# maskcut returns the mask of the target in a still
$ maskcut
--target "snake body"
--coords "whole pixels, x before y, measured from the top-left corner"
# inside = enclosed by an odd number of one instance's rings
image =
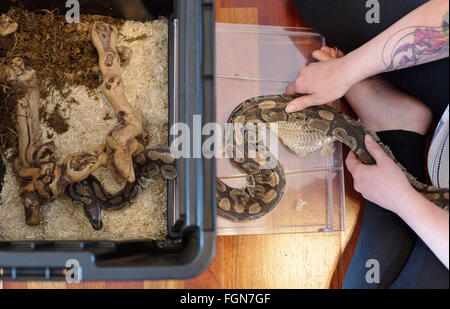
[[[175,179],[177,175],[175,164],[176,162],[168,147],[158,147],[144,150],[133,158],[133,163],[136,177],[136,181],[131,183],[127,182],[122,190],[112,195],[106,191],[101,183],[95,176],[91,175],[83,181],[72,183],[67,189],[67,193],[75,204],[83,207],[86,216],[89,220],[94,229],[99,230],[102,228],[102,209],[107,210],[119,210],[127,207],[132,203],[136,201],[142,191],[147,188],[154,178],[159,177],[169,180]]]
[[[355,153],[364,164],[376,164],[365,145],[365,135],[370,134],[382,148],[401,168],[414,188],[440,207],[448,209],[449,192],[448,188],[440,188],[427,185],[416,180],[395,158],[387,146],[383,144],[375,133],[342,113],[326,106],[314,106],[292,113],[286,113],[285,109],[292,97],[281,95],[253,97],[238,105],[229,116],[228,122],[235,125],[230,134],[233,142],[226,145],[226,152],[232,155],[231,161],[240,169],[248,174],[248,184],[243,188],[234,188],[216,178],[217,214],[233,221],[243,221],[256,219],[270,212],[278,203],[283,195],[286,185],[286,179],[281,164],[263,143],[261,131],[256,129],[255,125],[273,130],[286,147],[300,156],[319,150],[324,154],[331,154],[333,150],[333,142],[338,141],[344,143]],[[126,185],[122,191],[113,195],[106,192],[99,181],[93,175],[82,182],[72,184],[67,192],[75,203],[84,207],[86,215],[95,228],[99,228],[100,208],[112,210],[126,207],[134,201],[152,178],[159,175],[166,179],[176,178],[175,162],[168,148],[146,149],[134,158],[137,180]],[[170,173],[161,171],[166,168]]]

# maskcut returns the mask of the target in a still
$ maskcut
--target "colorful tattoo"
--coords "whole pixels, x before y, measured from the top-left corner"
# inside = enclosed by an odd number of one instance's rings
[[[403,29],[393,35],[386,43],[383,49],[383,60],[386,66],[386,71],[390,71],[408,67],[447,57],[449,53],[449,13],[447,12],[440,27],[432,27],[414,26]]]

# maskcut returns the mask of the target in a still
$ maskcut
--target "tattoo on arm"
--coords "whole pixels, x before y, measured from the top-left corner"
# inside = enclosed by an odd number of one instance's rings
[[[382,53],[383,61],[386,66],[386,71],[392,71],[444,58],[449,56],[449,13],[447,12],[444,17],[441,26],[437,27],[412,26],[403,29],[391,36],[384,46]]]

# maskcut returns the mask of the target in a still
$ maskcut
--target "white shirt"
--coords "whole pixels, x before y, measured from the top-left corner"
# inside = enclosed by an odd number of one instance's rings
[[[448,105],[437,127],[431,143],[430,148],[428,155],[428,170],[433,186],[449,188],[449,107]]]

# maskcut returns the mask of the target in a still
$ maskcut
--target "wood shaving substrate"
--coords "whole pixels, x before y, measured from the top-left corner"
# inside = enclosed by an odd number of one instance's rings
[[[157,180],[146,189],[137,202],[125,209],[117,211],[103,211],[103,228],[100,232],[93,229],[85,216],[82,208],[73,204],[67,196],[61,196],[41,208],[41,224],[33,228],[25,224],[24,210],[18,194],[19,187],[11,165],[8,163],[0,206],[0,240],[104,240],[161,239],[167,234],[166,220],[167,204],[167,183],[162,180]],[[168,144],[168,25],[166,20],[161,19],[146,23],[127,21],[120,32],[118,44],[132,48],[133,54],[130,65],[121,69],[127,98],[136,111],[143,116],[145,128],[149,135],[149,148]],[[72,89],[71,95],[79,104],[69,104],[70,97],[61,102],[60,110],[70,126],[69,131],[60,135],[44,125],[41,120],[42,137],[44,141],[49,141],[48,134],[53,135],[51,139],[55,142],[57,151],[56,156],[60,163],[68,154],[94,148],[103,143],[107,134],[117,123],[112,108],[104,96],[98,91],[98,96],[89,97],[83,85]],[[110,192],[117,192],[122,187],[115,183],[110,173],[105,169],[100,169],[94,173]],[[59,99],[57,95],[47,101],[47,109],[51,112]],[[141,35],[145,38],[132,41]],[[104,120],[107,115],[112,119]]]

